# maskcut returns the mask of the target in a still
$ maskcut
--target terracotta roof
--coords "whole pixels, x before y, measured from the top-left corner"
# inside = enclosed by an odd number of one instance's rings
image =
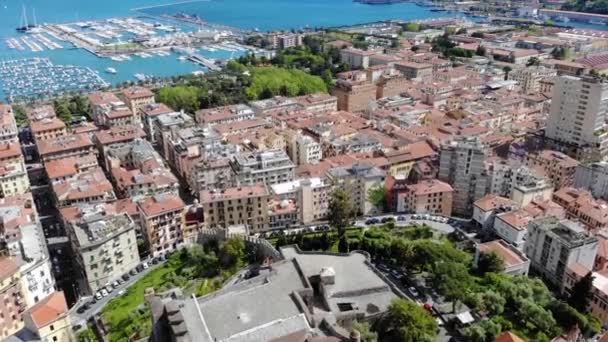
[[[16,272],[17,272],[19,268],[19,264],[17,260],[17,259],[10,257],[1,257],[0,260],[0,280],[3,280],[11,276]]]
[[[120,102],[120,100],[117,96],[112,93],[108,92],[97,92],[95,93],[89,94],[88,98],[89,98],[90,103],[95,106],[103,105],[105,104],[109,104],[113,102]]]
[[[148,88],[136,86],[134,86],[126,89],[122,92],[123,96],[128,99],[136,99],[148,97],[153,97],[154,93],[150,90]]]
[[[120,142],[124,142],[134,140],[140,138],[144,138],[146,135],[144,131],[139,127],[135,125],[124,125],[122,126],[114,126],[109,129],[100,131],[95,133],[95,139],[102,145],[106,145]]]
[[[526,341],[522,339],[516,335],[512,333],[507,331],[498,336],[495,340],[495,342],[524,342]]]
[[[519,255],[502,240],[495,240],[493,241],[479,244],[477,248],[478,248],[480,252],[485,253],[493,252],[501,257],[506,267],[511,267],[519,265],[526,262],[528,260],[525,260]]]
[[[71,135],[66,135],[62,136],[52,139],[48,139],[37,143],[38,147],[39,154],[42,156],[63,151],[88,147],[93,145],[92,141],[87,135],[83,134],[73,134]]]
[[[429,180],[425,180],[421,181],[417,184],[407,185],[408,190],[418,195],[424,195],[438,193],[452,192],[453,188],[448,184],[443,182],[436,179]]]
[[[64,294],[62,291],[58,291],[51,294],[31,308],[30,308],[28,312],[37,328],[42,328],[59,319],[66,317],[68,312],[68,308]]]
[[[405,162],[413,161],[432,156],[436,154],[429,144],[425,142],[418,142],[407,145],[396,151],[392,151],[385,154],[391,164],[397,164]]]
[[[174,112],[174,110],[162,103],[157,103],[153,104],[150,104],[140,109],[143,112],[144,116],[154,117],[163,114]]]
[[[31,131],[34,133],[62,129],[67,128],[64,122],[57,118],[47,118],[41,120],[32,122],[30,125]]]
[[[81,157],[77,157],[65,158],[57,160],[53,160],[48,162],[44,164],[49,179],[53,179],[76,175],[82,168],[86,169],[90,166],[93,167],[98,166],[97,159],[96,155],[91,154]]]
[[[0,159],[12,158],[17,157],[22,155],[21,149],[19,143],[15,142],[13,143],[0,143]]]
[[[173,194],[167,193],[165,194],[155,195],[147,198],[144,200],[138,203],[140,210],[148,217],[153,217],[162,214],[162,213],[176,211],[184,208],[185,205],[181,198]]]
[[[484,211],[489,211],[504,206],[513,206],[514,202],[507,198],[502,197],[494,194],[489,194],[476,201],[475,201],[474,205]]]

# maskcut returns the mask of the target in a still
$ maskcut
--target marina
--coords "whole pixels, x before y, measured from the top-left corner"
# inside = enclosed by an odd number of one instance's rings
[[[81,67],[70,65],[54,65],[49,59],[43,58],[33,58],[29,59],[13,60],[0,61],[0,83],[3,89],[4,94],[9,101],[14,101],[25,98],[35,98],[40,99],[69,92],[82,92],[91,91],[109,86],[109,84],[100,77],[99,73],[87,67]]]

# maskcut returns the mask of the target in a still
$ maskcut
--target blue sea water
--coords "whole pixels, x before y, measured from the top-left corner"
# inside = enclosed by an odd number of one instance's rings
[[[170,0],[13,0],[0,0],[0,60],[39,57],[49,58],[53,64],[86,66],[98,71],[105,80],[113,84],[132,79],[136,72],[151,76],[166,76],[190,73],[201,68],[189,62],[179,62],[175,54],[166,57],[156,56],[146,59],[134,56],[131,61],[119,62],[97,57],[84,50],[71,48],[65,44],[63,49],[34,52],[9,49],[5,42],[5,38],[22,36],[14,30],[21,22],[22,9],[25,5],[31,23],[34,8],[38,23],[61,23],[104,19],[114,17],[172,14],[180,12],[197,15],[208,22],[247,29],[269,30],[308,27],[348,25],[390,19],[401,19],[406,20],[434,18],[450,15],[443,12],[432,12],[425,8],[409,3],[386,5],[366,5],[347,0],[216,0],[187,2],[167,5]],[[211,58],[229,58],[232,53],[227,51],[207,52],[201,50],[201,54]],[[119,72],[115,75],[108,74],[103,71],[110,66]],[[0,84],[0,99],[4,98]],[[146,7],[136,11],[132,9]]]

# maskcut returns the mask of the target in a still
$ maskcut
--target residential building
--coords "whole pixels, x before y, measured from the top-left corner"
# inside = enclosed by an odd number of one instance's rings
[[[608,200],[608,162],[599,161],[588,165],[582,164],[577,166],[574,177],[574,187],[579,188],[583,188],[591,192],[594,197]]]
[[[268,205],[269,193],[267,187],[263,184],[254,184],[256,185],[228,188],[221,190],[203,190],[199,197],[204,211],[205,225],[209,227],[216,227],[224,228],[233,225],[245,224],[249,227],[251,231],[258,232],[268,230]]]
[[[67,128],[64,122],[56,117],[53,118],[46,118],[36,121],[30,121],[30,128],[34,141],[37,142],[42,140],[53,139],[67,134]]]
[[[538,172],[534,169],[523,166],[518,162],[513,162],[501,159],[486,162],[486,171],[488,179],[488,192],[494,194],[512,199],[519,207],[524,207],[534,200],[547,200],[551,199],[553,192],[553,185],[549,179],[543,176],[544,172]]]
[[[531,268],[555,286],[559,286],[562,282],[569,266],[578,263],[589,269],[593,267],[598,246],[598,239],[587,232],[583,226],[570,220],[563,220],[553,217],[546,217],[534,220],[529,223],[527,239],[524,249],[525,254],[531,260]]]
[[[474,261],[474,266],[477,267],[481,255],[485,253],[494,253],[502,259],[504,268],[503,273],[514,276],[527,276],[529,271],[530,261],[522,252],[502,240],[495,240],[484,243],[480,243],[476,245],[476,251]]]
[[[484,230],[492,228],[494,225],[494,221],[497,214],[513,211],[517,209],[516,204],[508,198],[498,196],[494,194],[488,194],[474,202],[473,216],[472,218],[475,223]]]
[[[102,206],[90,206],[85,209],[81,218],[68,224],[66,230],[74,254],[77,267],[79,288],[82,292],[88,295],[94,295],[96,291],[116,280],[139,264],[140,260],[137,247],[136,227],[129,214],[107,214]]]
[[[402,175],[403,177],[408,178],[415,164],[420,161],[427,160],[437,159],[437,154],[429,144],[423,140],[419,142],[416,142],[399,147],[397,151],[388,151],[385,155],[390,165],[388,173],[392,176]]]
[[[454,140],[442,146],[440,158],[439,180],[451,184],[454,190],[453,197],[453,215],[470,216],[473,212],[474,207],[473,203],[485,195],[486,186],[486,182],[484,174],[485,169],[484,164],[488,151],[479,138],[473,137],[467,137],[456,140]]]
[[[375,203],[370,202],[369,194],[373,189],[384,188],[385,172],[371,164],[357,163],[348,167],[339,167],[328,170],[327,176],[331,183],[345,191],[350,201],[353,210],[359,215],[371,215],[378,214],[380,210]]]
[[[555,192],[552,199],[558,204],[565,208],[567,214],[567,218],[580,221],[583,224],[590,230],[595,232],[608,227],[608,202],[596,199],[587,191],[570,187],[566,187]]]
[[[171,151],[172,149],[172,144],[177,132],[185,128],[194,127],[196,122],[188,115],[182,112],[173,112],[158,115],[153,122],[154,141],[159,145],[161,154],[165,157],[166,160],[173,160]]]
[[[262,100],[254,101],[250,102],[249,105],[254,112],[256,117],[264,117],[271,113],[276,112],[291,112],[300,109],[300,106],[296,99],[280,96],[276,96],[271,98]]]
[[[114,93],[108,92],[96,92],[88,95],[88,98],[91,105],[91,116],[94,121],[97,125],[102,125],[102,115],[114,104],[124,104]]]
[[[608,144],[608,131],[606,125],[606,112],[608,108],[608,82],[596,77],[588,76],[583,77],[561,76],[555,79],[550,114],[545,132],[546,137],[558,143],[574,148],[573,156],[580,160],[586,160],[605,155]]]
[[[575,173],[579,163],[577,160],[572,158],[561,152],[549,150],[543,150],[537,153],[527,154],[525,160],[526,165],[531,168],[538,168],[544,171],[544,172],[552,182],[555,189],[559,189],[565,187],[573,185]]]
[[[139,202],[138,203],[138,209],[140,213],[144,237],[149,251],[154,256],[164,252],[174,250],[183,243],[183,216],[185,205],[182,199],[178,196],[169,193],[153,195]]]
[[[448,184],[435,179],[430,180],[424,180],[414,184],[405,185],[405,189],[398,191],[396,195],[397,201],[397,205],[396,209],[398,212],[415,213],[424,213],[437,214],[445,216],[451,216],[452,208],[452,195],[453,191],[452,187]]]
[[[401,61],[394,64],[395,69],[403,74],[406,79],[411,80],[418,80],[422,81],[427,80],[431,80],[433,76],[433,65],[429,64],[422,63]]]
[[[339,74],[338,79],[335,86],[331,89],[330,93],[337,98],[338,110],[353,112],[361,112],[368,109],[370,102],[375,101],[377,93],[376,85],[371,82],[367,77],[366,73],[354,71]]]
[[[19,267],[22,297],[27,307],[31,307],[55,291],[55,283],[51,269],[51,264],[45,236],[36,211],[31,194],[25,194],[6,198],[0,200],[0,244],[4,246],[8,255],[20,260]]]
[[[31,308],[23,314],[24,324],[25,328],[34,334],[38,340],[43,341],[70,342],[74,340],[72,325],[69,316],[69,312],[64,293],[61,290],[52,294]]]
[[[116,187],[117,195],[121,198],[129,198],[138,199],[142,197],[156,194],[170,192],[177,195],[179,192],[179,182],[166,165],[164,161],[158,153],[148,141],[141,139],[137,139],[132,142],[111,148],[107,150],[106,162],[112,181]]]
[[[140,114],[142,108],[155,104],[155,100],[154,93],[150,89],[143,87],[137,86],[133,86],[123,90],[122,95],[127,105],[130,109],[134,117],[134,123],[141,123],[141,118]]]
[[[252,185],[260,183],[269,185],[286,182],[293,180],[294,176],[295,165],[294,164],[284,150],[268,150],[268,151],[237,154],[232,159],[231,164],[234,174],[235,182],[240,185]]]
[[[71,179],[58,181],[52,184],[55,204],[58,208],[75,205],[81,203],[94,203],[107,202],[116,200],[116,196],[114,192],[112,184],[107,180],[101,168],[97,167],[88,171],[78,174]]]
[[[19,141],[18,136],[19,131],[16,122],[13,111],[12,106],[5,104],[0,104],[0,143],[17,142]]]
[[[255,113],[250,106],[243,104],[233,105],[199,110],[195,114],[195,116],[197,123],[207,126],[211,126],[217,124],[224,124],[237,122],[245,120],[249,120],[255,118]]]
[[[334,112],[338,110],[338,103],[336,97],[325,93],[315,93],[297,97],[293,99],[299,104],[299,109],[308,113],[319,114]]]
[[[22,151],[18,142],[4,142],[0,144],[0,198],[15,195],[23,194],[29,191],[30,185],[24,158],[22,154]]]
[[[174,110],[170,108],[166,105],[162,103],[154,103],[141,107],[139,116],[141,119],[143,126],[143,128],[149,141],[156,145],[156,137],[155,126],[154,121],[156,117],[162,114],[167,114],[175,112]]]
[[[340,55],[341,63],[345,63],[349,65],[351,69],[367,69],[369,66],[370,56],[374,55],[374,52],[370,51],[365,51],[360,49],[352,48],[347,48],[340,51]]]
[[[573,287],[590,272],[592,273],[593,279],[590,295],[590,299],[586,310],[592,315],[596,317],[604,324],[608,324],[608,292],[606,289],[606,285],[608,282],[608,277],[605,272],[596,272],[589,268],[579,263],[575,263],[568,266],[565,276],[561,285],[562,294],[567,297],[569,296]],[[604,342],[605,337],[599,340]]]
[[[212,160],[204,159],[197,162],[187,174],[187,182],[193,195],[198,195],[203,189],[224,189],[233,185],[233,173],[229,158],[220,158]]]
[[[300,221],[304,224],[308,224],[326,219],[329,214],[329,203],[331,195],[332,187],[331,183],[326,178],[312,178],[310,179],[303,179],[299,181],[299,189],[296,200],[299,206],[300,216]]]
[[[51,184],[60,181],[68,181],[74,179],[76,176],[86,172],[91,171],[99,167],[96,155],[91,154],[80,157],[72,157],[61,159],[48,161],[44,166],[46,171],[47,177]]]
[[[298,134],[290,138],[292,139],[288,142],[290,157],[294,164],[298,165],[313,164],[319,163],[323,158],[322,145],[313,138],[306,135]]]
[[[293,227],[300,226],[298,205],[294,199],[284,199],[280,200],[272,198],[268,202],[268,230],[277,230],[288,229]]]
[[[19,270],[19,261],[15,258],[4,256],[0,256],[0,301],[3,303],[0,307],[0,313],[3,318],[0,322],[0,338],[4,339],[18,331],[23,327],[23,321],[22,317],[23,313],[26,309],[26,305],[23,299],[21,280],[21,274]]]
[[[139,127],[135,125],[127,125],[123,126],[118,126],[96,132],[94,135],[93,140],[99,152],[105,170],[109,172],[109,166],[107,163],[109,151],[122,148],[131,144],[136,140],[145,138],[145,132]]]
[[[89,154],[97,155],[97,152],[93,143],[87,135],[83,134],[69,134],[67,135],[61,136],[51,139],[44,140],[37,143],[38,151],[41,159],[43,163],[53,160],[71,157],[82,157]]]
[[[180,339],[188,339],[203,342],[238,340],[258,341],[315,340],[331,341],[338,340],[336,336],[326,337],[323,329],[317,329],[335,321],[333,332],[339,334],[341,340],[348,340],[347,328],[355,320],[374,321],[387,311],[390,304],[397,297],[387,281],[370,263],[369,256],[358,251],[339,256],[331,253],[304,253],[294,246],[285,246],[280,251],[285,260],[272,262],[272,273],[264,270],[246,282],[234,285],[228,285],[214,296],[171,298],[164,299],[160,296],[149,297],[150,306],[154,308],[152,320],[154,324],[152,341],[168,341]],[[323,309],[305,303],[326,303]],[[311,337],[310,330],[317,332],[321,336]]]
[[[509,73],[509,79],[517,81],[523,92],[527,94],[535,94],[540,92],[541,88],[541,83],[544,79],[551,78],[557,76],[557,71],[551,68],[547,68],[543,66],[528,66],[526,67],[518,68],[514,70]]]

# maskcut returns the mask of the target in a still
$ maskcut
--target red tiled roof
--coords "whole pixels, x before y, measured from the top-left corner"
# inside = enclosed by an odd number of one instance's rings
[[[63,291],[58,291],[53,293],[32,307],[28,312],[37,328],[41,328],[46,326],[61,318],[66,317],[68,309],[65,297]]]

